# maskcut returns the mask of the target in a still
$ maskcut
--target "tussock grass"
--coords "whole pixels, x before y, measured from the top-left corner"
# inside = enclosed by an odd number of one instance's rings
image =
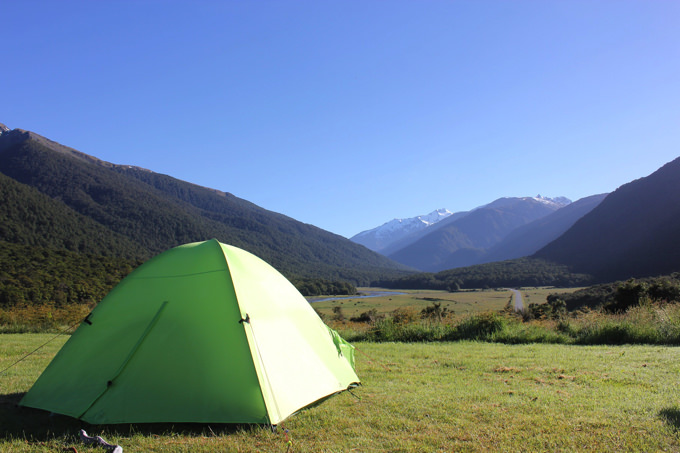
[[[544,319],[524,322],[521,317],[508,311],[502,312],[484,312],[461,316],[451,315],[438,322],[428,319],[413,318],[407,323],[396,322],[394,317],[386,317],[370,324],[339,322],[330,322],[348,341],[362,341],[383,342],[387,341],[408,342],[427,342],[473,340],[511,344],[543,343],[589,345],[605,344],[609,345],[638,344],[680,345],[680,305],[676,304],[635,306],[624,314],[609,314],[598,312],[581,312],[555,320]]]
[[[545,344],[513,345],[480,342],[400,343],[357,343],[357,370],[363,385],[354,391],[355,397],[346,392],[290,418],[275,434],[261,426],[168,425],[92,426],[63,416],[51,417],[42,411],[20,408],[14,405],[33,382],[66,338],[60,337],[0,379],[0,451],[25,452],[55,452],[74,445],[79,452],[102,451],[79,444],[76,435],[80,428],[124,447],[125,452],[350,452],[380,452],[495,451],[514,452],[537,451],[680,451],[680,406],[678,402],[677,377],[680,370],[680,348],[660,346],[584,346]],[[47,340],[51,335],[0,335],[0,367]],[[289,450],[285,441],[293,441]]]
[[[57,306],[54,304],[47,304],[27,305],[22,305],[7,307],[0,307],[0,333],[21,333],[58,332],[76,324],[86,317],[93,307],[93,305],[80,304],[73,304],[61,306]]]

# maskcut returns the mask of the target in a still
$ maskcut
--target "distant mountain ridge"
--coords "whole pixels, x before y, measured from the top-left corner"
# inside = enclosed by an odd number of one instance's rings
[[[393,254],[402,249],[445,224],[459,219],[478,209],[501,207],[515,198],[502,198],[469,211],[452,212],[444,208],[436,210],[426,215],[417,216],[412,218],[396,218],[378,227],[354,235],[350,240],[363,245],[370,249],[388,256]],[[522,199],[531,199],[549,206],[557,208],[567,205],[572,201],[565,197],[548,198],[540,195],[533,197],[526,197]],[[439,223],[445,219],[446,223]]]
[[[353,241],[361,243],[400,262],[421,270],[434,271],[469,265],[482,261],[488,250],[499,242],[510,232],[518,227],[549,214],[571,203],[566,197],[549,198],[538,195],[534,197],[504,197],[472,210],[449,214],[434,223],[423,225],[417,228],[409,228],[421,218],[397,219],[374,229],[363,232],[351,238]],[[536,251],[538,247],[530,251]]]
[[[514,229],[556,211],[563,204],[536,197],[504,197],[471,211],[466,215],[456,219],[449,218],[441,222],[429,233],[407,246],[388,256],[394,260],[421,270],[433,272],[475,264],[483,255],[485,251],[499,242]]]
[[[337,235],[262,208],[228,193],[200,186],[134,166],[113,164],[57,143],[32,132],[2,126],[0,132],[0,185],[11,202],[5,201],[0,209],[6,222],[0,230],[0,241],[51,248],[64,248],[81,253],[109,254],[144,259],[177,245],[214,238],[247,250],[264,259],[289,277],[315,277],[344,280],[366,285],[375,279],[388,274],[409,272],[408,268]],[[47,225],[42,230],[40,221]]]

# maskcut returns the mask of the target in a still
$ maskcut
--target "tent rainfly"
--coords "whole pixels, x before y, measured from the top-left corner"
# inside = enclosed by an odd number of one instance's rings
[[[144,263],[116,286],[85,319],[21,401],[21,405],[63,414],[95,424],[177,422],[218,423],[256,423],[276,425],[299,410],[359,383],[354,367],[354,348],[323,323],[305,299],[286,278],[258,257],[238,248],[210,240],[173,248]]]

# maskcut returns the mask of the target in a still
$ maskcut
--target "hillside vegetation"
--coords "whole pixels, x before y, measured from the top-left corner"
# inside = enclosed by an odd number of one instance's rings
[[[0,240],[6,243],[95,255],[126,258],[147,258],[150,252],[124,235],[112,231],[101,224],[40,192],[36,189],[20,183],[0,172],[0,196],[3,204],[0,210]]]
[[[46,298],[55,303],[81,303],[92,298],[97,299],[126,273],[100,273],[101,263],[124,261],[128,272],[141,262],[174,246],[213,238],[249,251],[265,260],[290,279],[320,279],[324,281],[366,285],[376,280],[412,272],[405,267],[339,236],[262,208],[227,193],[202,187],[139,168],[111,164],[63,146],[31,132],[15,130],[0,134],[0,194],[4,198],[0,213],[0,248],[5,250],[0,256],[0,264],[4,277],[0,278],[0,293],[17,296],[13,303],[42,303]],[[52,282],[37,282],[48,275],[60,275],[61,285],[68,288],[85,287],[99,289],[78,295],[53,292]],[[93,270],[82,278],[77,266],[71,274],[63,269],[75,261]],[[38,261],[20,259],[13,246],[22,246],[24,256],[50,256]]]
[[[579,220],[561,236],[533,255],[537,258],[564,264],[576,272],[593,275],[598,282],[662,275],[680,271],[680,173],[680,158],[668,163],[650,175],[624,185],[609,195],[596,207]]]
[[[85,255],[65,250],[54,250],[30,246],[13,244],[0,241],[0,262],[4,264],[0,269],[0,309],[30,305],[52,304],[57,307],[64,307],[71,304],[95,304],[105,296],[115,284],[132,271],[140,262],[119,258],[96,255]]]

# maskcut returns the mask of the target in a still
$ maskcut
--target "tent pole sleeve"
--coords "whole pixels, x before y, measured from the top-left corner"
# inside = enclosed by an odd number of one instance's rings
[[[156,323],[165,307],[168,303],[168,301],[164,301],[152,319],[147,326],[145,330],[118,369],[102,391],[82,413],[77,418],[81,418],[104,394],[113,383],[113,382],[122,372],[143,342]]]

